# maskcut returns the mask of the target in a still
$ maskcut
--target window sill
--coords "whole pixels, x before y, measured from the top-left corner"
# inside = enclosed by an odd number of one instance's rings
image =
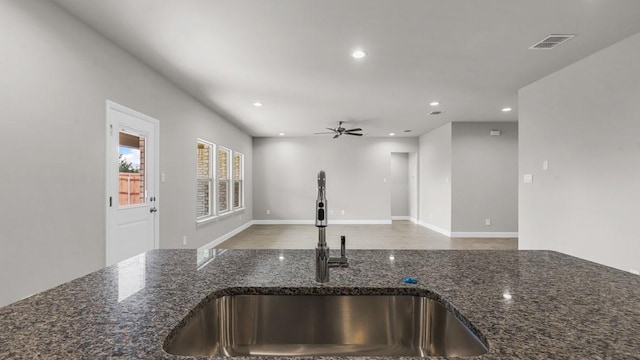
[[[207,216],[209,217],[198,218],[196,221],[196,225],[202,225],[213,221],[219,217],[217,216]]]
[[[245,210],[247,208],[243,207],[221,213],[217,215],[200,218],[196,220],[196,224],[197,226],[202,225],[209,223],[218,219],[224,218],[234,214],[236,214]]]
[[[221,213],[218,214],[218,217],[221,218],[226,217],[233,214],[235,212],[231,210],[228,210],[228,211]]]

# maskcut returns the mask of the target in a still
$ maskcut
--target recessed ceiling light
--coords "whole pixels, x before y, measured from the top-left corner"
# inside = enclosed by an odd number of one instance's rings
[[[260,102],[255,102],[254,101],[253,106],[257,107],[261,107],[264,105]]]
[[[429,104],[432,106],[438,106],[439,104],[439,102],[438,101],[434,101]]]
[[[285,136],[285,133],[281,132],[277,135],[281,136]]]
[[[507,107],[506,107],[502,109],[502,112],[510,112],[512,109],[513,108]]]
[[[389,133],[389,136],[395,136],[395,133],[391,132],[393,133]]]
[[[357,59],[361,59],[367,56],[366,52],[360,49],[356,50],[354,50],[351,55],[353,58]]]

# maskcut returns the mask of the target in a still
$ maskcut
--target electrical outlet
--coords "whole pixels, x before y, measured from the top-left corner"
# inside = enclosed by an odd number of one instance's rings
[[[187,236],[185,236],[187,235],[183,236],[183,246],[186,246],[187,244]]]
[[[491,224],[491,220],[490,218],[486,218],[485,220],[485,224],[486,226],[490,226]]]
[[[333,215],[334,214],[334,210],[332,208],[329,212],[330,215]]]
[[[269,209],[266,210],[266,215],[270,215],[270,213],[271,213]]]
[[[344,209],[341,211],[341,215],[345,215],[345,210]]]

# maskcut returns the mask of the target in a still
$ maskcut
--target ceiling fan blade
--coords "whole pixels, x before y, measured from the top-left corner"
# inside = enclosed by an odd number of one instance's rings
[[[359,136],[363,136],[363,134],[359,133],[345,133],[346,135]]]
[[[336,129],[330,128],[326,128],[326,129],[331,131],[336,132]]]
[[[349,129],[344,131],[347,132],[351,132],[358,131],[362,131],[362,129],[360,128],[353,128],[355,129]]]
[[[333,139],[337,138],[341,135],[339,134],[337,134],[333,136]]]
[[[334,132],[316,132],[318,133],[313,133],[316,134],[334,134]]]

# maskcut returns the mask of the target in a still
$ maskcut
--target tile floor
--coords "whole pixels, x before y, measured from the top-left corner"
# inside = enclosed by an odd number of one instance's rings
[[[494,250],[514,250],[518,248],[518,238],[450,238],[441,234],[408,221],[394,221],[389,225],[330,225],[326,231],[326,237],[329,247],[333,249],[340,249],[340,235],[346,235],[347,249],[471,249]],[[312,225],[254,225],[219,245],[218,248],[257,249],[315,249],[318,239],[318,232],[316,227]]]

